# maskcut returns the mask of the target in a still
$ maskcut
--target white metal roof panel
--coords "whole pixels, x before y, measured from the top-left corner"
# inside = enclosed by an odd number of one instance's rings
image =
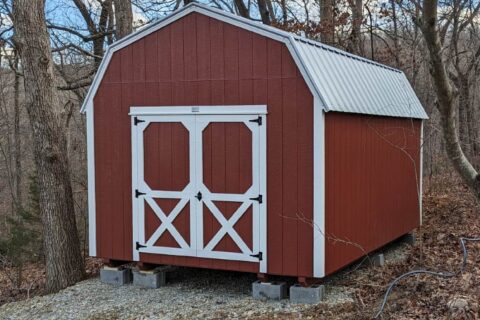
[[[426,119],[428,117],[404,73],[396,69],[388,67],[325,45],[298,37],[294,37],[295,44],[305,67],[311,71],[312,80],[321,94],[327,110],[334,111],[401,117],[406,117]]]
[[[325,111],[333,111],[377,115],[426,119],[428,117],[404,73],[398,70],[317,42],[220,10],[196,3],[192,3],[168,16],[111,45],[107,51],[82,107],[82,112],[93,105],[93,99],[113,53],[118,50],[192,12],[197,12],[282,42],[286,44],[306,81],[313,95],[319,98]]]

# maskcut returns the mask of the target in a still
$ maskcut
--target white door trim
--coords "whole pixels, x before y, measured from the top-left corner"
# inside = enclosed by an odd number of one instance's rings
[[[219,115],[231,115],[236,114],[240,115],[242,114],[246,115],[263,114],[267,114],[267,109],[266,105],[244,105],[240,106],[236,105],[201,106],[193,106],[157,106],[141,107],[131,106],[129,115],[134,116],[143,116],[166,115],[184,115],[188,114]]]

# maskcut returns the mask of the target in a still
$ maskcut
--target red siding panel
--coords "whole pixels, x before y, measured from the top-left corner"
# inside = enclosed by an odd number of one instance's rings
[[[312,276],[312,226],[298,219],[300,214],[307,220],[313,217],[313,191],[313,99],[284,45],[250,32],[198,14],[191,14],[154,33],[115,53],[95,99],[95,142],[98,257],[118,260],[130,260],[132,255],[131,238],[131,163],[130,118],[128,114],[130,106],[219,105],[266,104],[268,108],[267,126],[268,274]],[[258,272],[258,264],[254,263],[148,254],[140,254],[143,262]],[[234,171],[244,160],[245,154],[235,157],[240,152],[232,146],[237,142],[243,146],[245,137],[233,129],[226,134],[233,143],[226,146],[229,160],[215,165],[216,170],[227,167]],[[210,183],[229,188],[237,187],[234,177],[206,174],[206,179],[211,179]],[[248,235],[248,217],[238,222],[237,230]],[[135,63],[122,65],[121,58],[131,60]],[[210,229],[218,228],[212,220]],[[107,83],[121,83],[123,85],[112,86]],[[233,248],[231,243],[224,243],[225,247]],[[248,183],[240,178],[239,183]]]
[[[367,252],[374,250],[419,226],[419,207],[416,177],[419,173],[420,121],[416,120],[334,113],[327,113],[325,130],[326,176],[326,273],[329,274],[361,257]]]

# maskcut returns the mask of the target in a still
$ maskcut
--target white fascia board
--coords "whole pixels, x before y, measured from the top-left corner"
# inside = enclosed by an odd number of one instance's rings
[[[238,27],[266,37],[286,44],[294,60],[307,83],[313,95],[318,97],[322,102],[324,101],[320,94],[319,88],[316,87],[312,77],[302,59],[296,46],[296,42],[294,38],[290,33],[243,18],[224,11],[196,3],[191,3],[163,19],[128,36],[114,43],[107,49],[103,59],[89,89],[81,109],[81,113],[85,112],[88,106],[93,107],[93,99],[103,78],[114,52],[119,50],[158,30],[191,13],[196,12]],[[322,103],[323,108],[326,103]]]

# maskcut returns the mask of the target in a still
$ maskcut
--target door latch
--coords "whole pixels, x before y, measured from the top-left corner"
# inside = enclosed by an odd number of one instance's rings
[[[202,193],[199,191],[195,197],[200,201],[202,200]]]

